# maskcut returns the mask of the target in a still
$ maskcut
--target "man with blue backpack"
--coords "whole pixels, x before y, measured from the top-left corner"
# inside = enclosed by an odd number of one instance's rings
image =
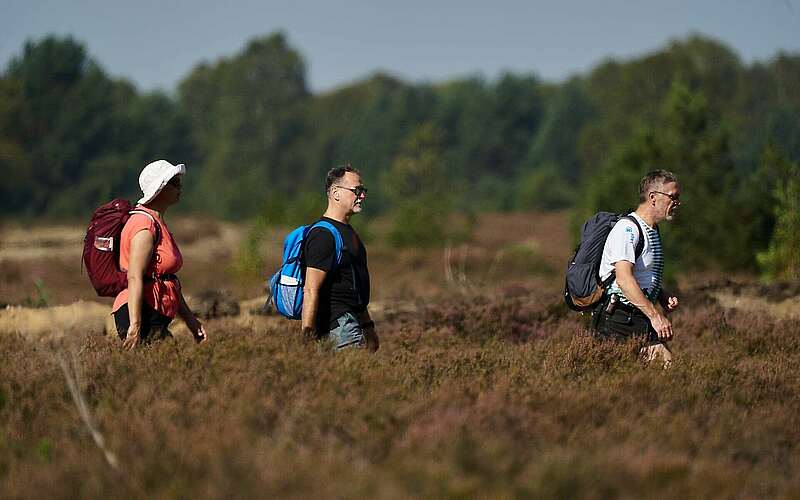
[[[680,188],[676,176],[669,171],[657,170],[647,174],[639,183],[639,204],[636,211],[620,218],[614,225],[605,241],[599,268],[599,281],[608,284],[602,299],[593,312],[593,327],[599,337],[623,340],[637,336],[645,336],[647,343],[642,353],[648,361],[660,356],[667,367],[672,357],[666,343],[673,338],[672,325],[667,315],[678,307],[678,298],[665,292],[662,286],[664,260],[658,224],[664,220],[672,221],[680,204]]]
[[[270,282],[272,299],[278,312],[291,319],[301,319],[303,340],[328,340],[335,350],[358,347],[376,351],[380,344],[367,308],[370,294],[370,280],[365,246],[349,222],[351,216],[361,211],[367,192],[361,181],[360,173],[349,165],[332,168],[326,177],[327,208],[322,217],[313,224],[295,229],[285,239],[283,263]]]

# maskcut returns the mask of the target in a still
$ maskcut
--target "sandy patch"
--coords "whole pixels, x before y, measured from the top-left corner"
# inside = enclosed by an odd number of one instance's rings
[[[749,312],[761,313],[766,312],[774,317],[782,319],[796,319],[800,318],[800,311],[797,306],[797,298],[791,298],[778,302],[772,302],[760,297],[749,295],[738,295],[728,292],[715,292],[710,294],[718,301],[720,305],[726,308],[734,308]]]
[[[71,304],[46,308],[28,308],[17,306],[13,306],[0,310],[0,334],[16,333],[32,339],[53,338],[59,338],[66,335],[101,333],[106,332],[109,321],[113,324],[108,305],[87,301],[79,301]]]
[[[19,227],[5,228],[0,235],[0,260],[27,260],[43,258],[64,257],[72,257],[79,258],[83,249],[83,239],[85,235],[85,228],[74,226],[52,226],[48,227],[24,228]]]

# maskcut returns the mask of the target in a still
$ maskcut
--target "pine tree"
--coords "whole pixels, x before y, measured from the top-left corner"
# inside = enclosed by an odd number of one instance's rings
[[[773,170],[777,174],[773,193],[776,203],[774,208],[775,222],[771,241],[766,251],[758,253],[757,258],[758,263],[765,277],[769,279],[800,279],[800,164],[788,161],[771,147],[766,150],[763,161],[766,167]]]

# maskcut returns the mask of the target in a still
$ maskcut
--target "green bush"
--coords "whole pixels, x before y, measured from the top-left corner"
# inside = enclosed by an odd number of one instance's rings
[[[261,250],[263,239],[268,227],[267,221],[263,216],[251,223],[250,227],[240,242],[239,247],[232,263],[232,270],[237,279],[240,284],[247,283],[253,280],[262,278],[265,274],[264,265],[264,261]]]
[[[516,207],[522,209],[553,210],[565,208],[572,205],[575,199],[575,192],[573,186],[566,181],[555,164],[546,164],[533,169],[523,174],[516,185],[514,195]]]
[[[287,226],[292,227],[308,224],[320,218],[325,211],[326,207],[326,199],[323,194],[313,193],[308,193],[299,196],[286,205],[285,211],[283,215],[283,224]]]
[[[45,308],[49,306],[50,301],[50,297],[41,279],[35,279],[34,284],[36,291],[36,295],[25,299],[22,304],[24,307],[39,308]]]
[[[773,162],[778,174],[774,189],[774,195],[776,202],[774,207],[775,225],[771,241],[767,250],[757,254],[757,260],[764,276],[769,279],[800,279],[800,164],[789,162],[777,155],[768,153],[766,161]]]
[[[453,241],[459,234],[447,226],[448,212],[437,205],[434,197],[423,197],[402,205],[396,209],[391,230],[388,235],[388,240],[392,245],[400,247],[430,247],[443,246],[449,241]]]

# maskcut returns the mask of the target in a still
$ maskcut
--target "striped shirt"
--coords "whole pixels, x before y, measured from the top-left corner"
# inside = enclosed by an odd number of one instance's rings
[[[638,221],[645,239],[641,255],[636,259],[635,250],[639,237],[639,232],[634,222],[628,219],[621,219],[612,229],[605,243],[599,273],[601,279],[607,279],[614,269],[614,264],[619,261],[624,260],[634,263],[633,273],[634,277],[647,298],[652,302],[656,302],[661,290],[663,278],[664,262],[661,239],[657,230],[649,225],[635,213],[630,214]],[[623,303],[630,304],[629,300],[623,294],[616,279],[609,288],[608,293],[616,293]]]

